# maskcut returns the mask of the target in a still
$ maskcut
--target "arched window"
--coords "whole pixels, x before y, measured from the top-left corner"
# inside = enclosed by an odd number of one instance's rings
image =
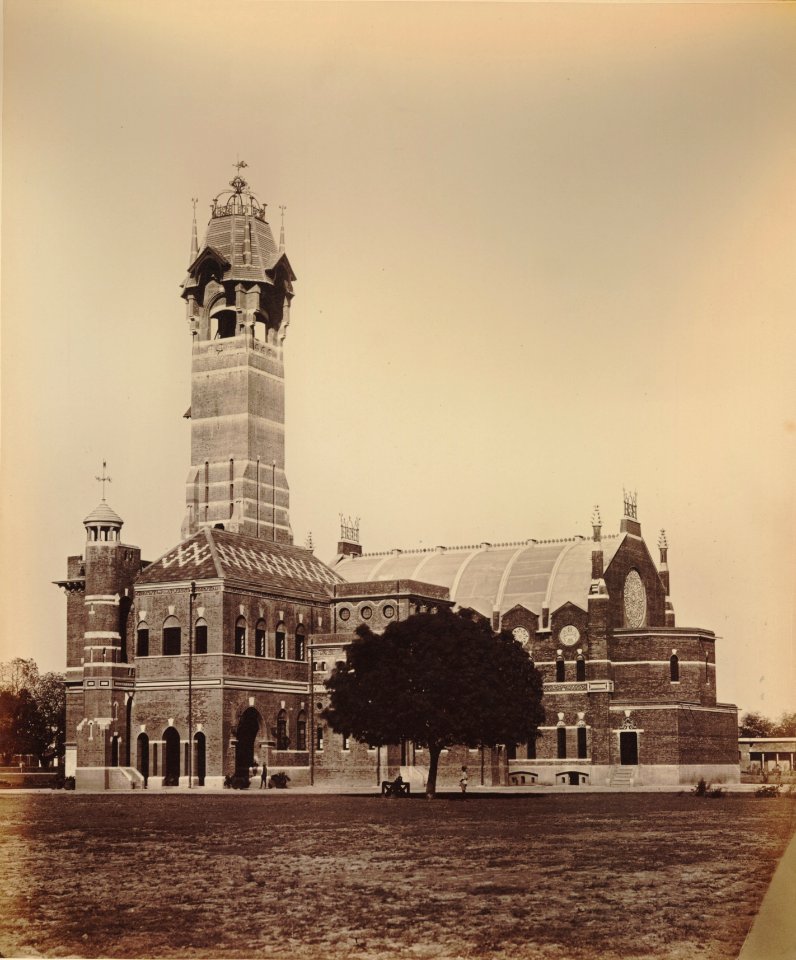
[[[679,674],[679,660],[676,654],[673,654],[670,659],[670,678],[671,682],[679,682],[680,677]]]
[[[278,659],[286,659],[286,635],[284,622],[280,622],[276,627],[275,636],[275,657]]]
[[[180,655],[181,651],[181,628],[176,617],[170,615],[164,622],[162,631],[163,637],[163,655],[168,656]]]
[[[306,714],[302,711],[298,716],[296,722],[296,749],[304,752],[307,748]]]
[[[305,629],[303,625],[299,625],[296,630],[295,641],[295,659],[298,661],[304,661],[306,644],[305,637]]]
[[[136,656],[144,657],[149,655],[149,629],[147,623],[141,622],[138,626],[137,633]]]
[[[576,681],[585,681],[586,677],[586,667],[585,660],[583,656],[578,656],[576,662]]]
[[[276,750],[287,750],[289,746],[287,720],[287,714],[285,710],[280,710],[276,723]]]
[[[266,657],[266,630],[265,623],[262,619],[257,622],[255,629],[255,655],[259,657]]]
[[[197,654],[207,654],[208,650],[208,627],[207,623],[203,618],[199,618],[196,622],[195,626],[194,643],[194,652]]]
[[[564,726],[557,727],[557,757],[560,759],[566,759],[567,755],[567,732]]]
[[[245,655],[246,651],[246,631],[247,627],[245,618],[241,616],[237,619],[235,627],[235,633],[234,650],[235,654]]]
[[[585,726],[579,726],[577,729],[577,757],[584,760],[587,756],[587,730]]]
[[[562,657],[558,657],[556,661],[556,682],[564,682],[565,678],[565,663]]]

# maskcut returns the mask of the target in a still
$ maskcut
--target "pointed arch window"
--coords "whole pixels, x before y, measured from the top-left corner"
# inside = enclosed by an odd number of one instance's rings
[[[556,682],[564,682],[565,678],[565,663],[563,658],[559,656],[556,660]]]
[[[578,655],[576,662],[576,681],[586,681],[586,666],[584,656]]]
[[[145,657],[149,655],[149,627],[144,621],[138,624],[137,634],[136,651],[136,656]]]
[[[287,719],[287,714],[285,710],[281,710],[277,716],[276,727],[276,750],[287,750],[289,745]]]
[[[587,758],[587,728],[584,726],[578,726],[577,731],[577,756],[579,759],[583,759]]]
[[[162,631],[163,647],[163,656],[175,656],[181,654],[181,628],[179,622],[175,616],[169,616],[164,622]]]
[[[266,657],[266,628],[264,620],[260,619],[257,623],[255,629],[255,655],[258,657]]]
[[[566,759],[567,755],[567,732],[564,726],[557,727],[557,755],[558,759]]]
[[[276,627],[275,638],[275,657],[278,659],[286,659],[286,634],[284,622],[280,622]]]
[[[295,640],[295,659],[298,661],[304,661],[306,653],[306,636],[304,626],[300,624],[296,629]]]
[[[670,678],[671,682],[679,682],[680,678],[679,659],[675,653],[670,658]]]
[[[245,618],[242,616],[237,619],[235,627],[234,648],[235,654],[246,655],[246,640],[247,624]]]
[[[197,654],[206,654],[208,651],[208,626],[205,618],[198,618],[195,624],[194,645],[194,652]]]

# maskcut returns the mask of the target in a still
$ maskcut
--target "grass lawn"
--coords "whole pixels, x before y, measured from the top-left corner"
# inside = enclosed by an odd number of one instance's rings
[[[84,795],[65,793],[0,796],[0,951],[4,956],[167,957],[259,957],[308,960],[391,957],[490,957],[580,960],[599,958],[736,958],[796,820],[796,803],[787,799],[762,799],[736,794],[717,801],[673,794],[569,794],[393,800],[370,797],[309,796],[270,790],[266,793]]]

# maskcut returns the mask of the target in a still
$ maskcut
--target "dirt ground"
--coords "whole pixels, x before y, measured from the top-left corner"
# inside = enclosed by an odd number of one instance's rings
[[[371,797],[310,796],[270,791],[256,794],[0,795],[0,952],[4,956],[317,958],[511,958],[555,960],[736,957],[796,821],[796,802],[735,794],[716,801],[683,794],[570,794],[394,800]]]

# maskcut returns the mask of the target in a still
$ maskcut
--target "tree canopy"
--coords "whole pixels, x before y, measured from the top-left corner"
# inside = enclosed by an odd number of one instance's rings
[[[373,633],[368,626],[359,627],[349,648],[347,662],[339,664],[326,684],[331,696],[329,706],[322,715],[334,730],[375,746],[411,741],[428,749],[430,761],[426,792],[432,797],[435,792],[440,750],[458,743],[470,747],[516,744],[536,738],[538,725],[544,721],[541,678],[521,645],[507,632],[494,634],[487,621],[465,610],[454,614],[445,609],[435,614],[417,614],[389,625],[381,636]]]
[[[796,737],[796,712],[783,712],[778,720],[774,721],[755,710],[742,715],[739,726],[739,736],[744,737],[768,738],[779,737]]]
[[[45,767],[55,758],[63,755],[65,735],[65,692],[63,675],[55,673],[40,674],[34,660],[16,659],[0,664],[0,759],[9,764],[14,754],[34,754]]]

